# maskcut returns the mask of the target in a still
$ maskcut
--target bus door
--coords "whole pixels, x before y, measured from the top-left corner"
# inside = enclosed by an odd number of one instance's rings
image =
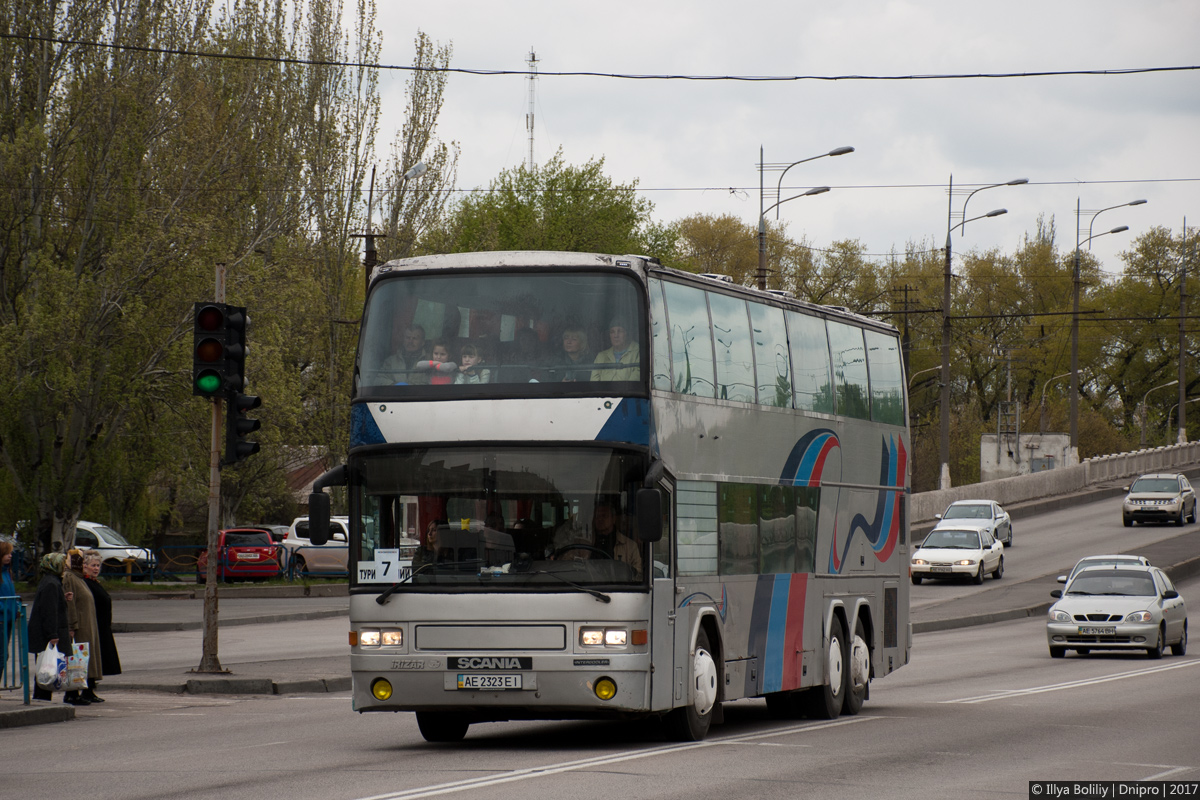
[[[687,632],[676,629],[686,627],[687,614],[685,609],[680,619],[676,619],[674,508],[673,483],[664,480],[658,485],[662,495],[663,521],[663,535],[659,541],[651,545],[651,660],[653,667],[651,678],[651,710],[668,710],[676,706],[675,665],[676,637]]]

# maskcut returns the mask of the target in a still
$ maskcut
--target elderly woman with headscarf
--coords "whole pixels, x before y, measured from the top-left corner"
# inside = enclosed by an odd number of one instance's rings
[[[67,606],[68,600],[61,579],[67,556],[59,551],[45,555],[39,563],[39,582],[28,621],[28,640],[30,653],[39,654],[52,643],[64,656],[71,652],[71,644]],[[52,692],[35,686],[34,700],[52,700]]]
[[[87,643],[89,652],[87,672],[88,686],[87,690],[66,692],[65,702],[77,705],[104,702],[93,691],[94,682],[102,678],[102,672],[99,631],[94,599],[83,576],[83,555],[80,550],[73,548],[68,552],[67,568],[63,573],[62,579],[64,590],[74,594],[73,600],[68,598],[68,617],[73,642],[77,644]]]

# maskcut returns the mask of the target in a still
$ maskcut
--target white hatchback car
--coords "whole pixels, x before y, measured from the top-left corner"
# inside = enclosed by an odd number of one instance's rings
[[[996,502],[987,500],[959,500],[950,504],[943,514],[935,516],[939,521],[934,528],[956,528],[968,525],[985,530],[996,539],[1000,541],[1007,547],[1011,547],[1013,543],[1012,523],[1010,515]]]
[[[78,521],[76,525],[72,546],[84,550],[90,549],[99,552],[102,558],[101,574],[105,577],[117,577],[129,575],[135,580],[141,580],[149,577],[153,571],[154,563],[153,552],[149,549],[134,546],[118,532],[109,526],[89,521]]]
[[[910,573],[912,584],[919,585],[925,578],[970,577],[975,584],[982,584],[985,573],[991,574],[994,579],[1000,579],[1004,571],[1003,545],[984,530],[973,527],[958,528],[937,528],[930,532],[913,554],[910,563]]]
[[[344,577],[348,575],[348,545],[349,539],[348,516],[335,516],[330,518],[330,539],[326,544],[318,546],[313,544],[308,537],[309,518],[305,516],[294,519],[282,544],[288,554],[285,568],[292,574],[304,577]]]

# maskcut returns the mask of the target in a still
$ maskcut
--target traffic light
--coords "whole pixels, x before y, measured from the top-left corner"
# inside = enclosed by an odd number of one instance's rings
[[[226,451],[223,463],[227,465],[236,464],[250,455],[260,452],[259,442],[247,441],[243,437],[261,428],[260,420],[245,417],[246,412],[261,406],[261,400],[258,396],[248,395],[233,392],[228,396],[226,426]]]
[[[226,306],[227,312],[225,320],[226,342],[226,367],[225,371],[226,387],[231,395],[246,388],[245,371],[245,360],[247,351],[246,336],[249,321],[245,307]]]
[[[222,397],[226,390],[228,306],[222,303],[208,302],[195,302],[194,307],[193,395],[211,398]]]

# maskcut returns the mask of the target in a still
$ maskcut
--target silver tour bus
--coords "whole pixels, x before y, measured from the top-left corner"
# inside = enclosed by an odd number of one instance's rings
[[[911,643],[907,584],[909,441],[906,387],[896,329],[848,312],[667,268],[646,257],[550,252],[491,252],[417,257],[381,264],[372,274],[354,375],[348,461],[319,478],[310,497],[311,537],[317,543],[331,504],[324,487],[345,486],[350,539],[350,635],[354,709],[360,712],[415,711],[421,732],[430,741],[460,741],[473,721],[661,717],[678,739],[699,740],[722,718],[722,703],[763,696],[774,716],[831,718],[860,711],[872,680],[907,664]],[[420,542],[406,570],[403,542]]]

